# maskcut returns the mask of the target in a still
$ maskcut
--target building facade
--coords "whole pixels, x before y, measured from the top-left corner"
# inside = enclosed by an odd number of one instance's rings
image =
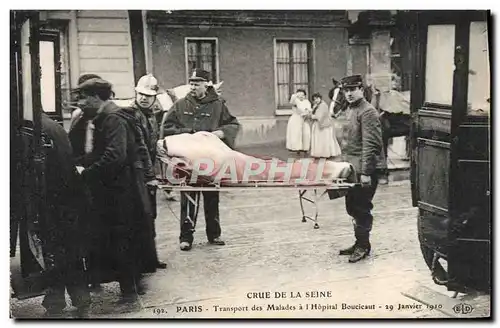
[[[238,117],[242,124],[242,130],[238,138],[238,144],[277,142],[284,140],[288,116],[292,107],[288,104],[291,93],[300,88],[307,90],[309,95],[318,91],[327,98],[328,91],[332,86],[331,77],[340,78],[346,74],[347,62],[347,36],[348,19],[345,11],[300,12],[284,11],[182,11],[166,12],[150,11],[146,17],[153,47],[149,47],[152,72],[164,86],[174,86],[185,83],[194,68],[203,68],[211,72],[215,83],[223,80],[223,95],[232,113]]]
[[[133,98],[135,81],[143,74],[152,73],[157,77],[162,88],[166,89],[187,83],[190,74],[194,68],[202,68],[212,72],[214,83],[223,81],[223,95],[230,109],[241,121],[242,129],[237,141],[239,145],[284,142],[288,118],[292,109],[288,102],[291,94],[299,88],[306,89],[309,95],[319,91],[327,102],[333,78],[340,79],[347,74],[360,74],[383,91],[391,88],[391,30],[394,25],[393,13],[386,11],[248,11],[201,10],[191,11],[152,11],[70,10],[64,11],[42,11],[40,16],[47,30],[56,33],[59,41],[53,44],[54,66],[50,66],[50,60],[42,64],[42,71],[54,71],[55,79],[46,78],[46,88],[54,87],[60,96],[46,100],[44,108],[59,107],[61,112],[67,116],[72,106],[69,90],[75,87],[79,76],[86,73],[98,74],[112,82],[118,99]],[[58,61],[61,68],[56,69]]]
[[[134,96],[134,83],[132,47],[128,11],[69,10],[65,11],[40,11],[40,18],[42,25],[40,48],[40,52],[42,75],[42,103],[44,110],[50,113],[57,112],[67,119],[72,107],[70,90],[77,85],[78,77],[83,74],[92,73],[100,75],[113,83],[117,98],[129,98]]]

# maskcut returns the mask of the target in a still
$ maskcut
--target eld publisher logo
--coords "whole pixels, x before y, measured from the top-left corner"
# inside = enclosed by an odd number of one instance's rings
[[[468,304],[462,303],[454,306],[453,309],[456,314],[469,314],[473,312],[474,308],[470,305]]]

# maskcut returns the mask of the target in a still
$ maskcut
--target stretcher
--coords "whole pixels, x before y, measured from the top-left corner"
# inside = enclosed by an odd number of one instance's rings
[[[330,199],[334,199],[344,197],[350,189],[360,185],[351,177],[355,177],[355,173],[349,175],[349,178],[340,178],[331,180],[301,181],[296,183],[290,182],[274,181],[255,181],[237,182],[225,181],[215,182],[210,177],[204,176],[198,176],[194,184],[190,182],[192,171],[182,159],[162,155],[159,159],[159,184],[158,186],[159,190],[184,192],[187,200],[192,206],[188,206],[186,219],[190,221],[194,228],[194,220],[198,214],[200,191],[233,191],[254,189],[279,190],[283,190],[298,189],[301,212],[302,222],[312,221],[314,224],[314,229],[319,229],[319,225],[318,221],[319,211],[318,202],[327,193]],[[304,206],[306,202],[312,204],[314,209],[313,214],[308,215]],[[190,208],[194,208],[194,212],[190,213]]]

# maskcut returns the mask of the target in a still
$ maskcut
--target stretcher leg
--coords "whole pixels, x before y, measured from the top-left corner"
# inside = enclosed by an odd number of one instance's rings
[[[319,209],[318,206],[319,197],[321,197],[320,195],[318,198],[318,193],[316,189],[314,189],[314,194],[313,199],[310,199],[304,196],[307,190],[299,190],[299,197],[302,214],[302,222],[307,222],[306,218],[314,222],[314,229],[319,229],[318,218]],[[306,215],[305,212],[304,208],[303,201],[306,201],[312,203],[314,207],[315,212],[313,217]]]
[[[302,215],[302,222],[307,222],[305,215],[305,213],[303,203],[303,196],[307,190],[299,190],[299,197],[301,209]]]
[[[195,220],[198,214],[200,193],[196,192],[194,198],[189,195],[189,193],[185,193],[185,196],[188,202],[192,204],[194,209],[194,213],[190,213],[190,210],[191,206],[187,206],[186,218],[191,224],[193,232],[194,233],[196,225],[196,220]]]

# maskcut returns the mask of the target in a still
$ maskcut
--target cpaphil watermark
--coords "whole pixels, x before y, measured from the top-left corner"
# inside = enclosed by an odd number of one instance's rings
[[[275,158],[267,160],[256,158],[228,158],[223,161],[218,163],[210,158],[202,158],[194,161],[184,177],[178,178],[176,173],[176,167],[168,164],[164,174],[170,184],[196,184],[200,177],[209,177],[213,183],[218,184],[225,182],[236,184],[241,183],[255,182],[255,181],[272,183],[273,182],[285,182],[298,184],[305,183],[312,183],[324,181],[325,175],[328,176],[328,172],[325,172],[326,159],[298,159],[290,158],[286,161],[280,160]],[[182,170],[184,168],[180,167],[178,169]]]

